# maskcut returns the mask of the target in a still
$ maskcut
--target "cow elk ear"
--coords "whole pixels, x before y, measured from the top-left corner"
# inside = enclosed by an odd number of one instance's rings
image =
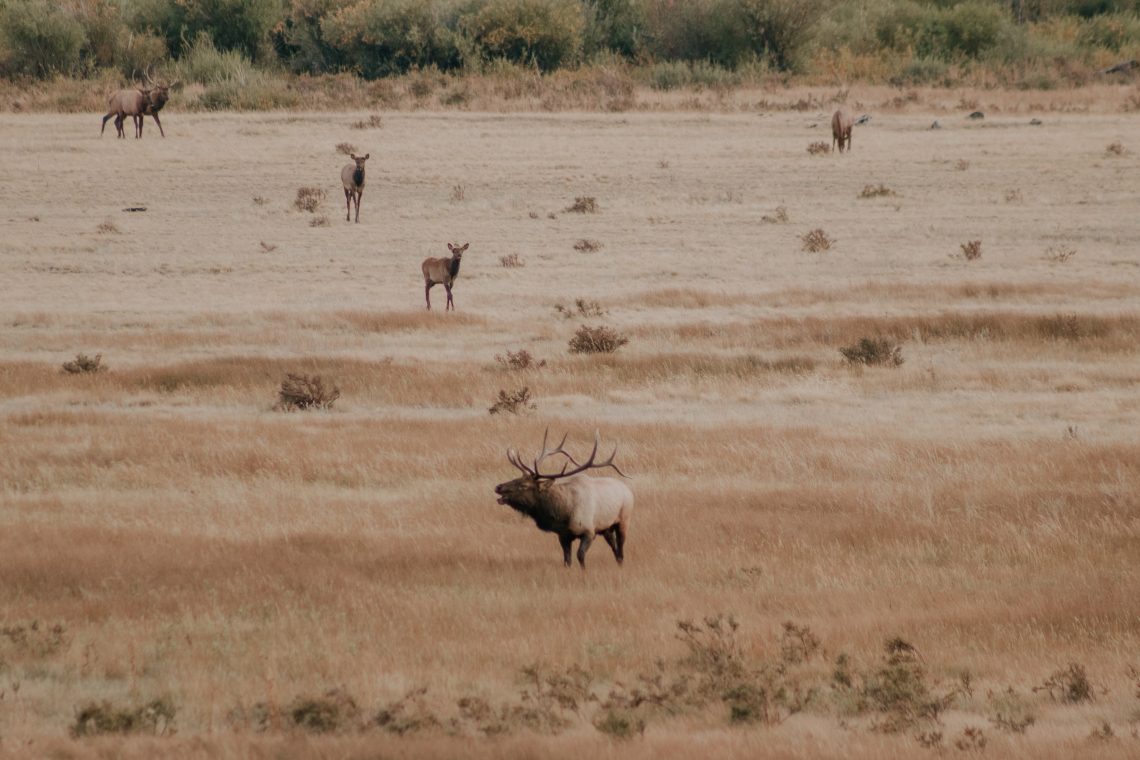
[[[469,243],[466,243],[458,250],[462,251],[466,251],[469,247]]]
[[[370,153],[364,156],[362,160],[368,160],[370,157]]]
[[[449,251],[454,252],[455,252],[456,248],[453,244],[449,243],[447,244]]]

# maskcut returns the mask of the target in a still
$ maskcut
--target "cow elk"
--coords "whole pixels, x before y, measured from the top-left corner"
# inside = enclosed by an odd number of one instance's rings
[[[459,272],[462,254],[469,248],[469,242],[459,246],[448,242],[448,248],[452,254],[451,258],[443,257],[429,257],[424,260],[421,267],[425,283],[425,298],[428,310],[431,310],[430,297],[430,290],[436,284],[443,284],[447,294],[447,299],[445,310],[454,310],[454,304],[452,294],[452,287]]]
[[[851,149],[851,140],[855,119],[852,113],[846,107],[842,107],[834,113],[832,118],[833,150],[838,142],[838,151],[842,153],[846,147],[847,151]]]
[[[573,542],[579,540],[577,560],[584,571],[586,554],[596,535],[601,535],[610,546],[619,565],[624,562],[624,547],[634,502],[632,491],[623,481],[612,477],[588,477],[583,474],[590,470],[609,468],[626,477],[613,462],[617,449],[603,462],[595,462],[600,441],[596,432],[593,449],[584,463],[580,464],[564,449],[566,435],[553,451],[547,448],[548,432],[544,434],[542,450],[529,467],[515,449],[507,449],[507,460],[524,474],[520,477],[496,486],[499,502],[534,520],[540,530],[557,534],[563,551],[565,565],[570,568]],[[566,460],[561,469],[547,474],[541,471],[544,462],[557,454]]]
[[[110,96],[108,102],[108,113],[102,118],[101,136],[104,132],[107,121],[113,116],[118,138],[125,138],[123,123],[127,116],[131,117],[135,128],[135,137],[141,139],[145,115],[151,115],[159,129],[161,136],[165,137],[158,113],[169,99],[169,90],[179,82],[156,82],[148,71],[146,74],[148,87],[135,86],[135,88],[120,90]]]
[[[346,221],[350,221],[352,205],[355,200],[356,211],[355,222],[359,222],[360,201],[365,183],[365,162],[370,158],[370,153],[360,157],[350,153],[350,157],[354,163],[345,165],[342,169],[341,174],[346,200]]]

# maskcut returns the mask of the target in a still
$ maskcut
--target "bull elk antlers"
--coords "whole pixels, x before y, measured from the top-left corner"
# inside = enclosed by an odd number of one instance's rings
[[[600,442],[600,433],[595,430],[595,440],[591,453],[584,463],[580,464],[564,447],[568,434],[564,434],[563,438],[554,449],[548,449],[548,441],[549,427],[544,432],[542,450],[534,460],[533,467],[527,467],[516,449],[508,448],[507,457],[511,464],[524,473],[535,479],[555,480],[570,477],[589,470],[610,467],[623,477],[628,477],[614,462],[617,450],[617,445],[606,460],[599,463],[595,462]],[[557,474],[545,474],[540,471],[541,464],[550,457],[559,454],[565,457],[568,461]],[[574,469],[569,469],[572,463]]]

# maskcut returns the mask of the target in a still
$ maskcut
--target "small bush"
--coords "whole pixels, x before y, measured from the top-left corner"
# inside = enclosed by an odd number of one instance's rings
[[[74,360],[63,363],[62,369],[69,374],[78,374],[95,373],[104,371],[108,368],[101,363],[102,354],[96,354],[93,358],[83,354],[78,354]]]
[[[326,197],[326,193],[323,189],[315,187],[300,187],[297,191],[294,203],[295,207],[299,210],[311,213],[315,213],[322,205]]]
[[[888,196],[896,196],[895,192],[884,185],[880,183],[877,187],[869,184],[864,186],[858,197],[863,199]]]
[[[772,215],[762,215],[761,222],[770,224],[786,223],[789,219],[786,207],[782,206],[777,207]]]
[[[1120,141],[1115,141],[1107,146],[1106,151],[1106,155],[1111,156],[1123,156],[1126,152],[1124,147]]]
[[[968,261],[973,261],[978,259],[982,256],[981,244],[981,240],[972,240],[960,245],[963,257]]]
[[[859,364],[869,366],[900,366],[904,362],[901,352],[901,347],[888,338],[873,339],[864,337],[856,343],[849,346],[838,349],[849,364]]]
[[[1046,679],[1040,686],[1034,687],[1033,692],[1046,691],[1053,700],[1069,704],[1077,704],[1093,700],[1094,696],[1092,685],[1083,666],[1077,663],[1071,663],[1068,667],[1055,672]]]
[[[99,234],[119,234],[120,230],[116,223],[112,220],[108,219],[98,225],[96,229]]]
[[[254,196],[252,199],[255,205],[262,206],[266,205],[270,202],[268,199],[262,196]]]
[[[474,44],[480,58],[485,61],[500,60],[535,66],[546,72],[574,62],[579,58],[582,49],[585,20],[581,6],[574,0],[487,0],[470,6],[459,19],[459,30]]]
[[[577,213],[597,213],[598,208],[595,197],[589,197],[581,196],[575,198],[574,203],[565,209],[564,212]]]
[[[966,751],[983,752],[988,742],[982,730],[977,727],[967,727],[963,729],[962,736],[955,741],[955,747],[961,751]]]
[[[76,738],[109,734],[145,733],[162,736],[169,731],[176,715],[176,708],[169,698],[161,698],[140,706],[119,708],[106,701],[99,703],[89,703],[78,711],[75,722],[71,728],[71,735]]]
[[[280,411],[318,409],[330,409],[340,396],[340,390],[336,386],[326,387],[321,377],[288,373],[280,388],[279,395],[279,400],[274,409]]]
[[[604,316],[607,312],[598,301],[576,298],[572,309],[560,303],[556,303],[554,307],[556,312],[567,318],[584,317],[590,318]]]
[[[83,50],[88,43],[87,35],[81,23],[72,12],[49,0],[27,0],[19,3],[0,3],[0,73],[24,74],[44,79],[60,74],[66,75],[76,73],[81,67]]]
[[[802,246],[803,250],[811,252],[816,252],[829,250],[835,241],[821,228],[817,228],[808,232],[801,236]]]
[[[499,260],[502,267],[507,268],[517,268],[524,267],[525,263],[518,254],[514,253],[501,256]]]
[[[355,129],[367,129],[372,128],[377,129],[382,128],[382,119],[380,115],[376,114],[371,114],[367,120],[360,120],[353,122],[350,126]]]
[[[1023,199],[1023,195],[1019,189],[1014,188],[1006,191],[1004,195],[1004,198],[1007,203],[1020,203]]]
[[[596,729],[600,732],[616,739],[625,740],[630,739],[637,735],[643,735],[646,725],[646,721],[631,710],[621,710],[610,708],[605,710],[592,722]]]
[[[959,171],[965,171],[970,167],[970,162],[964,159],[959,159],[955,165],[955,169]]]
[[[812,155],[824,155],[830,153],[831,147],[829,144],[823,141],[817,141],[808,145],[807,152]]]
[[[426,687],[420,687],[409,692],[403,697],[381,708],[374,717],[372,722],[390,733],[402,736],[441,727],[439,719],[428,708],[424,699],[427,691]]]
[[[457,184],[451,189],[450,200],[453,203],[459,203],[465,201],[465,186],[461,184]]]
[[[546,364],[546,360],[536,361],[530,352],[523,348],[516,352],[507,350],[505,355],[495,355],[495,361],[508,370],[524,370],[544,367]]]
[[[574,336],[569,342],[569,349],[571,353],[612,353],[622,346],[628,343],[628,338],[605,326],[591,327],[582,324],[576,332]]]
[[[329,219],[326,215],[312,217],[309,222],[309,227],[328,227],[332,225]]]
[[[537,406],[533,403],[528,386],[511,392],[501,389],[496,400],[489,409],[489,413],[493,415],[505,412],[513,414],[535,410]]]
[[[293,727],[313,733],[329,733],[355,726],[358,720],[360,712],[356,702],[350,695],[339,689],[333,689],[318,697],[298,697],[286,708],[286,714]]]
[[[576,251],[587,253],[595,252],[604,247],[599,241],[587,239],[579,239],[573,246]]]
[[[336,145],[336,151],[341,154],[348,155],[354,154],[359,150],[356,146],[350,143],[342,142]]]
[[[808,626],[798,626],[789,620],[783,624],[783,632],[780,642],[782,663],[791,664],[799,664],[810,660],[820,648],[821,642]]]
[[[1012,686],[1005,691],[989,695],[989,703],[993,713],[990,718],[991,723],[996,727],[1007,732],[1020,734],[1025,732],[1036,720],[1025,699],[1015,691]]]
[[[1078,253],[1074,248],[1066,245],[1051,246],[1045,251],[1044,259],[1057,263],[1065,263]]]

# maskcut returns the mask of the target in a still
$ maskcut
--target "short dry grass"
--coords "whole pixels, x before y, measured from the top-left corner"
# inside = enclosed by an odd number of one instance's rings
[[[99,142],[87,116],[0,116],[13,150],[0,170],[8,202],[0,225],[0,579],[0,756],[746,757],[1133,756],[1140,627],[1137,502],[1140,491],[1140,269],[1135,264],[1134,153],[1102,158],[1101,147],[1132,131],[1134,115],[1065,113],[1031,140],[979,91],[987,129],[923,130],[939,112],[876,115],[849,163],[823,162],[804,153],[803,111],[744,114],[384,114],[392,186],[365,193],[363,222],[312,229],[292,205],[298,187],[338,193],[339,162],[329,149],[360,114],[170,114],[167,141]],[[637,496],[623,568],[597,540],[582,571],[563,569],[558,541],[495,501],[494,485],[519,475],[505,455],[510,446],[533,458],[548,427],[580,459],[598,431]],[[424,309],[420,263],[450,240],[473,241],[455,285],[456,313]],[[273,411],[290,372],[340,391],[331,409],[290,415]],[[47,152],[65,150],[77,186],[104,187],[99,200],[66,200],[36,180],[35,165]],[[126,186],[100,184],[109,153],[124,150],[169,161]],[[570,354],[569,341],[584,323],[629,339],[614,353]],[[874,339],[906,362],[868,367],[839,351]],[[804,256],[797,235],[818,224],[842,241],[838,253]],[[99,221],[143,202],[128,235],[100,235]],[[968,235],[986,241],[986,255],[967,266],[947,257]],[[907,199],[905,206],[855,199],[871,178]],[[65,373],[78,350],[107,357],[110,371]],[[571,198],[601,198],[598,214],[563,214]],[[577,256],[570,247],[580,238],[605,240],[603,253]],[[503,269],[502,250],[523,252],[528,266]],[[457,177],[480,191],[452,204]],[[1000,200],[1010,187],[1027,188],[1016,204]]]

